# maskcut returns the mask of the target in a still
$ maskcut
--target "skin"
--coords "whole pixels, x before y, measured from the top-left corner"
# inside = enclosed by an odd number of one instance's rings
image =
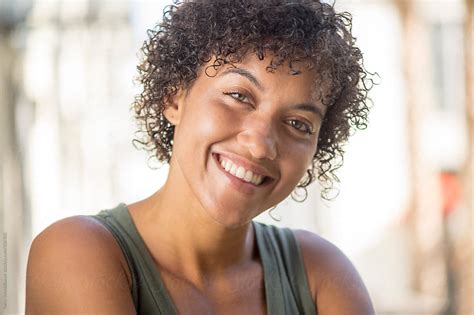
[[[300,75],[291,75],[287,64],[270,73],[266,69],[270,59],[259,60],[251,54],[235,67],[228,66],[206,72],[202,71],[190,87],[179,91],[166,107],[165,116],[175,127],[174,144],[168,177],[164,186],[147,199],[128,205],[132,218],[156,263],[165,284],[180,314],[208,313],[213,314],[265,314],[266,306],[262,267],[250,221],[257,215],[286,198],[304,175],[316,150],[318,133],[325,110],[312,86],[317,73],[303,69]],[[122,253],[110,232],[93,219],[81,216],[61,220],[49,227],[34,239],[30,252],[27,275],[27,313],[69,313],[78,311],[129,314],[134,312],[130,293],[130,273]],[[313,233],[295,230],[296,238],[300,245],[311,292],[320,314],[374,314],[366,289],[352,264],[336,247]],[[231,179],[219,166],[215,154],[232,160],[236,164],[257,168],[273,179],[266,185],[250,187]],[[84,279],[113,279],[113,281],[90,281],[84,285]]]

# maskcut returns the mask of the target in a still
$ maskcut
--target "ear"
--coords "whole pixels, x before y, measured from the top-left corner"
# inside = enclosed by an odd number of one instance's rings
[[[171,124],[176,125],[174,126],[179,125],[181,118],[183,110],[184,103],[185,97],[186,94],[184,90],[180,88],[174,96],[170,97],[164,108],[163,113],[165,117]]]

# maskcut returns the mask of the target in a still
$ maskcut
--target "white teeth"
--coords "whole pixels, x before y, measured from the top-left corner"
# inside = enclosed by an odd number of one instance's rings
[[[251,182],[255,184],[256,180],[256,176],[258,175],[254,174],[251,179]]]
[[[233,164],[232,164],[231,168],[229,172],[233,175],[236,176],[237,166]]]
[[[253,178],[253,173],[250,171],[246,171],[244,176],[244,180],[248,182],[251,182]]]
[[[241,166],[238,167],[229,160],[222,159],[221,158],[220,163],[225,170],[231,174],[247,182],[251,182],[255,185],[260,185],[263,180],[264,176],[255,174],[251,171],[247,170]]]
[[[241,165],[240,168],[239,166],[235,175],[237,177],[241,179],[243,179],[245,174],[245,170]]]
[[[262,182],[263,178],[263,176],[255,174],[254,174],[252,179],[252,183],[256,185],[258,185]]]

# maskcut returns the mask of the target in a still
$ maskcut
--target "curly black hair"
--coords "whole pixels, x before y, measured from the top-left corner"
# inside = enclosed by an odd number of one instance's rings
[[[369,108],[367,94],[371,87],[367,83],[372,81],[364,67],[362,52],[355,45],[355,39],[352,35],[352,17],[348,12],[336,13],[332,5],[315,0],[189,0],[177,2],[165,8],[163,21],[153,29],[148,31],[148,37],[141,50],[143,56],[138,68],[138,80],[143,86],[143,91],[136,98],[132,107],[139,126],[138,136],[133,143],[145,149],[161,162],[169,163],[173,147],[174,126],[163,115],[164,107],[180,88],[187,89],[196,78],[201,67],[215,58],[214,67],[240,62],[248,53],[254,53],[262,60],[267,53],[273,56],[266,70],[271,71],[288,61],[290,66],[295,61],[306,61],[309,68],[316,68],[320,78],[314,85],[319,86],[328,86],[329,93],[320,96],[328,108],[321,126],[317,147],[311,167],[296,187],[304,189],[317,178],[322,188],[321,196],[327,200],[338,179],[335,172],[343,163],[344,146],[353,130],[366,128]]]

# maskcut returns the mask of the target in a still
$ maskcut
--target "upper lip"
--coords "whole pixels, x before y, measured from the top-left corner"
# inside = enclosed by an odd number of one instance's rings
[[[223,158],[227,160],[230,160],[235,165],[244,167],[246,170],[250,170],[252,173],[263,176],[268,177],[271,179],[275,179],[275,175],[265,167],[254,163],[248,160],[237,155],[231,153],[227,153],[215,152],[214,154]]]

